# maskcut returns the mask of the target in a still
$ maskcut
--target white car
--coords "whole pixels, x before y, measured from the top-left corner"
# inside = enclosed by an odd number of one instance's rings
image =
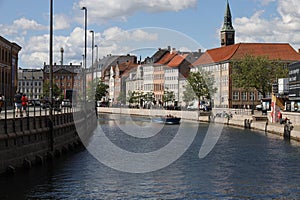
[[[260,104],[258,105],[256,105],[256,110],[262,110],[262,105]]]

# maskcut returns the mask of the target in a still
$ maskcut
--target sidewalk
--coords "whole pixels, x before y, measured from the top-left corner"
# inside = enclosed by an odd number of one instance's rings
[[[275,134],[283,137],[285,124],[273,123],[268,120],[269,121],[257,121],[253,120],[253,116],[251,115],[238,115],[234,114],[232,118],[229,121],[225,118],[215,118],[215,122],[220,123],[224,123],[229,125],[241,127],[245,127],[245,120],[250,123],[250,127],[247,127],[255,130],[266,131],[264,132]],[[291,139],[295,140],[300,142],[300,125],[296,125],[292,124],[294,128],[291,132]],[[253,115],[255,116],[262,117],[262,115]]]

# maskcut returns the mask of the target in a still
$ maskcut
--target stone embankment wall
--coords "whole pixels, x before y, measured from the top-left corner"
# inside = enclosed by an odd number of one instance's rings
[[[220,109],[215,110],[212,112],[202,112],[198,113],[197,111],[184,111],[162,110],[133,109],[123,108],[111,108],[99,107],[98,112],[106,113],[125,114],[134,115],[157,116],[164,116],[168,114],[171,114],[175,116],[180,117],[183,119],[194,120],[204,122],[209,122],[213,121],[216,123],[222,123],[233,126],[248,128],[266,132],[278,135],[283,137],[284,131],[284,125],[280,125],[279,123],[273,123],[268,119],[270,114],[268,112],[268,116],[264,116],[260,113],[256,113],[256,115],[251,115],[251,110],[247,110],[242,112],[239,110],[233,110],[228,109],[224,110]],[[283,118],[286,117],[290,119],[294,128],[290,133],[290,138],[297,141],[300,141],[300,113],[293,113],[283,112]],[[223,117],[213,117],[218,113],[224,113],[222,112],[232,113],[232,118],[228,119]]]
[[[149,116],[153,117],[158,116],[165,116],[169,114],[172,114],[173,116],[180,117],[183,119],[193,120],[197,120],[198,118],[198,114],[197,112],[185,111],[168,110],[158,109],[139,109],[119,108],[112,108],[102,107],[98,107],[98,112],[107,113],[118,114],[137,115]]]
[[[87,131],[95,127],[95,116],[91,114],[82,114],[82,117],[77,117],[74,120],[73,113],[64,113],[62,114],[57,114],[52,116],[52,120],[50,120],[49,116],[41,116],[20,118],[3,120],[0,121],[0,174],[6,172],[13,173],[20,168],[30,169],[32,165],[38,164],[42,164],[59,156],[82,145],[81,141],[77,132],[76,128],[81,127]],[[75,126],[75,121],[76,119],[76,124],[80,124]]]

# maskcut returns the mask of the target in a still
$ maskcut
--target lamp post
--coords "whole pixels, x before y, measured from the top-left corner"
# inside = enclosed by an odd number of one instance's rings
[[[93,92],[94,87],[93,89],[93,83],[94,77],[93,73],[94,75],[94,68],[93,70],[94,66],[94,45],[95,47],[94,42],[94,31],[92,30],[90,30],[90,33],[92,33],[92,57],[91,72],[91,81],[92,79],[91,86]]]
[[[96,49],[96,66],[95,73],[96,71],[95,75],[96,75],[95,79],[97,80],[98,66],[98,45],[97,44],[95,45]]]
[[[86,102],[86,59],[87,55],[86,57],[87,53],[87,8],[85,7],[83,7],[80,9],[85,11],[85,35],[84,39],[85,37],[84,41],[85,39],[84,44],[85,42],[84,49],[84,71],[83,76],[84,74],[83,83],[83,90],[84,102]]]
[[[53,0],[50,0],[50,32],[49,51],[49,59],[50,77],[50,82],[49,93],[51,105],[49,111],[49,121],[50,139],[50,148],[52,152],[54,149],[54,142],[53,123],[52,108],[53,110],[52,104],[53,106],[52,98],[53,100],[53,68],[52,64],[53,60]]]

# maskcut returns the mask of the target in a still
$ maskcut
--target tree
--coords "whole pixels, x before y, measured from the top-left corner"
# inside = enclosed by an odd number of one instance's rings
[[[99,101],[103,98],[101,97],[105,97],[108,93],[109,86],[101,81],[99,81],[99,83],[97,85],[95,95],[95,100],[97,101]]]
[[[165,104],[165,107],[167,103],[174,100],[175,96],[174,91],[169,91],[167,87],[165,91],[164,89],[164,93],[162,99]]]
[[[187,88],[189,93],[194,95],[198,100],[199,104],[198,103],[198,108],[200,105],[200,100],[204,98],[209,99],[211,99],[211,97],[217,90],[216,86],[215,88],[214,85],[214,79],[213,75],[209,72],[200,70],[200,71],[195,72],[191,72],[188,77],[187,80],[188,83],[186,87]],[[187,95],[185,97],[186,99],[190,99],[192,97]]]
[[[43,95],[44,99],[46,97],[50,97],[50,81],[48,80],[44,82],[43,87]],[[55,97],[59,97],[63,94],[62,93],[56,84],[53,84],[52,93],[52,95],[55,99]]]
[[[128,101],[130,105],[134,103],[135,101],[135,91],[130,91],[129,89],[128,93],[128,97],[127,101]]]
[[[188,105],[188,103],[194,100],[196,96],[190,84],[187,84],[185,87],[185,89],[183,93],[183,100],[185,103],[185,105]]]
[[[232,64],[232,72],[231,77],[233,81],[233,86],[238,88],[242,88],[247,91],[255,89],[263,95],[263,97],[266,97],[266,94],[272,90],[272,84],[279,78],[284,78],[288,76],[288,70],[280,60],[270,60],[265,56],[259,56],[245,55],[242,59],[233,61]]]
[[[126,102],[126,94],[122,91],[119,95],[117,99],[117,101],[122,103],[123,104],[127,103]]]

